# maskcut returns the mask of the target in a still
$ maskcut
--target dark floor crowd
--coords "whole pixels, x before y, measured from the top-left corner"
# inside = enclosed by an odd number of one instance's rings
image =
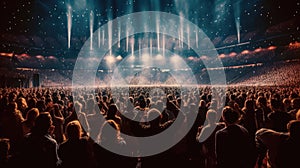
[[[220,88],[202,87],[190,88],[187,92],[175,87],[168,87],[156,89],[149,87],[136,87],[128,89],[94,88],[93,91],[83,88],[73,92],[71,88],[0,88],[0,168],[7,168],[17,167],[62,168],[80,167],[95,168],[109,167],[148,168],[160,167],[237,168],[292,168],[300,166],[297,159],[300,151],[300,88],[295,86],[286,88],[266,86],[228,86],[223,93]],[[173,135],[184,134],[183,138],[172,147],[165,151],[152,156],[143,156],[140,149],[139,140],[133,137],[146,137],[159,134],[172,126],[179,121]],[[133,157],[120,155],[109,150],[103,146],[111,146],[117,151],[130,151]],[[114,128],[113,135],[110,126]]]

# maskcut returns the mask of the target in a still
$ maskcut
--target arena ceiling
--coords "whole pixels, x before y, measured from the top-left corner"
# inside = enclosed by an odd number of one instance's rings
[[[240,46],[248,48],[267,47],[273,45],[286,45],[291,42],[300,41],[300,1],[296,0],[255,0],[251,1],[241,0],[192,0],[188,1],[172,0],[150,0],[146,2],[143,0],[123,0],[101,1],[78,0],[74,1],[68,0],[49,1],[39,0],[2,0],[0,7],[1,18],[0,31],[0,53],[6,53],[27,54],[30,56],[39,56],[37,55],[71,58],[76,58],[77,54],[86,40],[89,38],[91,26],[90,21],[91,11],[93,15],[93,30],[113,19],[130,13],[144,11],[161,11],[183,16],[201,28],[211,40],[217,49],[221,50],[239,43],[252,44],[250,45]],[[71,21],[72,25],[70,41],[70,46],[68,46],[68,17],[68,8],[71,7],[72,18]],[[123,50],[121,46],[118,50]]]

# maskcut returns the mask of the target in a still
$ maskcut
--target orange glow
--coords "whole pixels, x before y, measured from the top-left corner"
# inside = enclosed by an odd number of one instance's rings
[[[158,60],[162,61],[163,59],[164,61],[164,57],[160,54],[159,54],[157,55],[156,55],[155,59]]]
[[[122,60],[122,57],[120,55],[115,58],[119,61]]]
[[[269,49],[267,50],[273,50],[277,48],[276,46],[271,46],[267,48]]]
[[[40,59],[44,59],[44,56],[40,55],[37,55],[36,58]]]
[[[221,54],[220,53],[219,58],[225,58],[227,56],[225,54]]]
[[[0,53],[1,56],[12,57],[13,55],[13,53]]]
[[[189,60],[194,60],[194,57],[193,56],[189,56],[188,59]]]
[[[237,53],[236,52],[232,52],[228,55],[231,57],[233,57],[237,55]]]
[[[297,41],[293,43],[292,42],[289,44],[289,48],[293,49],[294,48],[300,48],[300,42],[297,42]]]
[[[55,59],[57,58],[53,56],[49,56],[48,59]]]
[[[25,57],[29,57],[29,55],[25,53],[24,53],[19,56]]]
[[[255,52],[261,52],[262,50],[262,48],[258,48],[253,51]]]
[[[109,55],[105,57],[105,61],[106,60],[108,64],[112,64],[115,63],[116,59],[114,56],[110,55]]]
[[[249,50],[245,50],[240,53],[242,54],[249,54],[251,52]]]

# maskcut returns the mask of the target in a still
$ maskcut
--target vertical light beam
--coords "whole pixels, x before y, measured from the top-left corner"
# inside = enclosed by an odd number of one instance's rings
[[[160,49],[160,20],[159,16],[157,16],[156,21],[156,26],[157,40],[157,47],[159,51]]]
[[[97,33],[98,37],[98,48],[100,48],[101,42],[101,31],[99,29]],[[100,21],[99,23],[99,28],[100,26]]]
[[[163,35],[162,38],[162,51],[163,49],[162,53],[163,51],[163,57],[165,57],[165,35]]]
[[[68,48],[70,48],[71,42],[71,35],[72,21],[72,7],[69,5],[67,5],[67,27],[68,25],[67,30],[67,31],[68,36],[67,34],[68,38],[67,36],[68,40]]]
[[[180,32],[180,37],[179,35],[180,40],[181,48],[183,48],[183,42],[184,38],[183,40],[184,35],[182,34],[184,34],[183,29],[183,21],[184,17],[183,19],[183,13],[181,12],[179,13],[180,19],[180,30],[179,28]]]
[[[237,2],[233,4],[234,10],[234,14],[236,26],[237,36],[237,40],[239,44],[240,42],[240,1],[237,1]]]
[[[94,19],[94,14],[92,10],[90,13],[90,25],[89,23],[90,29],[90,50],[93,50],[93,33]]]
[[[120,48],[121,34],[121,26],[122,25],[118,24],[118,48]]]
[[[135,43],[134,38],[131,42],[131,56],[134,57],[134,41]],[[128,35],[126,40],[129,41],[127,39],[129,38]]]
[[[150,38],[150,54],[152,58],[152,46],[153,48],[152,42],[152,38]]]
[[[108,44],[110,52],[110,55],[112,55],[112,21],[109,21],[108,24]]]
[[[129,30],[128,25],[126,25],[126,50],[128,53],[129,41],[129,36],[128,38],[129,34],[128,28]]]
[[[187,36],[188,40],[187,38],[188,42],[188,48],[190,48],[190,28],[188,24],[187,29]]]
[[[195,36],[196,45],[197,49],[199,47],[198,40],[198,32],[196,28],[196,36],[195,34],[196,38]]]

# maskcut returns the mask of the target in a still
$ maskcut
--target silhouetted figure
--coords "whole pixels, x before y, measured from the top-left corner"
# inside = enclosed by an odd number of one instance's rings
[[[292,119],[296,119],[296,114],[299,109],[300,111],[300,98],[295,98],[291,100],[291,105],[292,109],[289,111],[288,112],[288,113],[291,117]]]
[[[300,149],[300,121],[296,120],[291,120],[287,126],[288,132],[278,132],[271,129],[267,129],[263,128],[257,131],[256,136],[257,147],[260,154],[260,158],[264,158],[267,153],[267,157],[268,165],[273,168],[290,168],[299,167],[298,157],[297,153],[299,153]],[[261,167],[261,163],[259,162],[257,167]]]
[[[261,96],[259,96],[256,100],[256,109],[255,111],[258,125],[258,129],[261,128],[270,128],[270,121],[268,117],[268,114],[272,112],[272,111],[268,105],[267,104],[267,99],[265,97]]]
[[[109,105],[106,117],[105,116],[106,120],[113,120],[120,126],[118,127],[122,127],[122,119],[117,115],[118,111],[118,109],[116,105],[117,104],[113,104]]]
[[[47,168],[54,168],[58,166],[59,164],[59,158],[57,154],[58,146],[57,142],[49,135],[53,133],[54,128],[52,125],[52,121],[51,116],[48,112],[44,112],[39,115],[36,119],[34,127],[32,128],[32,132],[25,137],[24,142],[22,145],[21,157],[22,161],[19,165],[23,167],[42,168],[40,167]]]
[[[254,139],[252,139],[247,130],[242,126],[238,124],[240,117],[239,113],[235,110],[227,106],[223,108],[222,117],[225,123],[226,127],[216,132],[216,146],[217,166],[220,168],[253,168],[255,164],[256,160],[255,148],[254,144]]]
[[[82,168],[90,168],[94,166],[95,166],[93,158],[93,152],[92,147],[88,141],[88,137],[82,137],[83,132],[80,124],[78,120],[74,120],[74,121],[69,122],[66,128],[66,132],[67,140],[62,143],[59,147],[58,153],[61,160],[62,161],[61,166],[63,168],[73,168],[77,167]]]
[[[278,166],[280,168],[285,168],[300,167],[299,159],[300,145],[300,121],[295,120],[291,120],[287,126],[287,128],[289,133],[288,136],[279,147],[278,154],[278,160],[277,158]]]
[[[31,130],[33,127],[35,123],[35,121],[37,117],[39,114],[39,112],[37,108],[33,108],[29,110],[26,115],[26,119],[20,124],[22,124],[23,134],[24,136],[29,133],[31,132]]]
[[[201,144],[201,153],[205,160],[205,167],[208,168],[216,168],[217,166],[217,161],[215,151],[215,135],[217,131],[225,127],[225,124],[223,123],[219,123],[217,120],[217,114],[215,110],[209,109],[206,115],[206,116],[208,123],[207,125],[203,125],[199,127],[198,132],[196,138],[196,140],[200,142]],[[208,134],[211,133],[210,135]]]
[[[271,125],[271,129],[272,129],[279,132],[287,132],[286,124],[287,126],[287,124],[291,119],[290,115],[287,113],[282,111],[282,104],[279,100],[273,99],[271,99],[271,107],[272,111],[273,112],[269,113],[268,117],[270,121]]]
[[[4,111],[0,119],[0,123],[2,127],[1,132],[1,136],[10,140],[11,150],[14,154],[17,151],[23,138],[22,121],[23,123],[24,119],[22,116],[22,114],[18,109],[17,103],[13,102],[10,102],[7,107]]]
[[[255,138],[255,134],[257,130],[257,121],[254,106],[254,101],[250,99],[247,99],[244,104],[246,105],[242,108],[242,110],[243,114],[241,120],[241,125],[246,128],[250,135],[253,140]]]
[[[103,124],[100,131],[98,136],[97,143],[94,144],[94,152],[97,165],[97,168],[101,168],[107,166],[114,168],[121,167],[135,168],[136,164],[136,158],[126,157],[128,156],[122,156],[118,154],[114,153],[114,151],[128,151],[127,145],[125,140],[120,136],[120,129],[118,124],[113,120],[108,120],[103,123]],[[111,149],[106,149],[109,147]]]
[[[13,166],[12,164],[11,157],[9,153],[10,149],[10,144],[9,139],[3,138],[1,138],[0,141],[0,167],[3,168],[14,168],[11,166]]]

